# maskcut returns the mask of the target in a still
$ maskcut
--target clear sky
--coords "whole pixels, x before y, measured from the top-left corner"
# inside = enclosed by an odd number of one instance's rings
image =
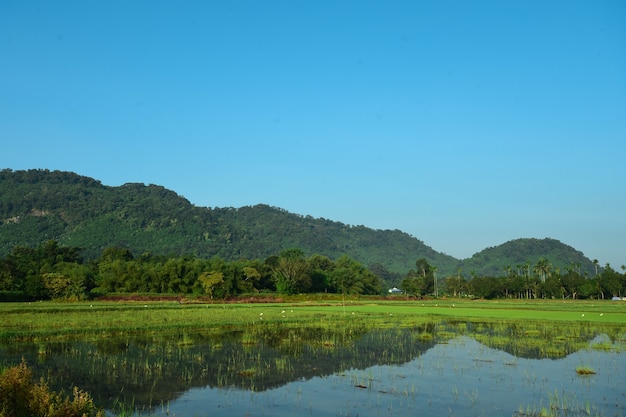
[[[263,203],[301,214],[379,229],[399,229],[452,256],[466,258],[479,251],[520,237],[555,238],[618,270],[626,261],[626,2],[622,0],[426,1],[251,1],[40,1],[4,0],[0,2],[0,168],[65,170],[92,177],[111,187],[128,182],[163,185],[202,207],[238,207]]]

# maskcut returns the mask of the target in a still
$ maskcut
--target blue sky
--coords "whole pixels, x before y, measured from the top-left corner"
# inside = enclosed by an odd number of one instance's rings
[[[0,167],[15,169],[43,168],[76,172],[115,186],[128,182],[163,185],[202,207],[237,207],[264,203],[296,213],[380,229],[399,229],[416,237],[436,250],[461,258],[518,237],[555,238],[616,269],[626,263],[626,11],[625,1],[182,1],[2,1],[0,9]]]

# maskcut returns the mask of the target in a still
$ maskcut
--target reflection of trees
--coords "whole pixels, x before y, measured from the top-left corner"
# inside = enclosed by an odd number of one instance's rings
[[[589,347],[589,342],[601,334],[606,335],[612,343],[623,341],[624,326],[600,325],[593,325],[589,323],[569,323],[565,325],[561,322],[529,322],[525,323],[507,322],[497,322],[483,323],[469,322],[461,324],[463,329],[456,329],[459,334],[466,334],[488,347],[504,351],[519,358],[532,359],[558,359]]]
[[[192,387],[231,387],[260,391],[280,386],[298,380],[333,374],[348,369],[362,369],[376,365],[402,364],[410,361],[436,345],[462,335],[473,337],[482,344],[524,358],[558,358],[588,346],[590,340],[603,332],[613,341],[623,336],[623,327],[600,327],[586,323],[562,325],[547,322],[527,323],[492,322],[486,323],[459,320],[435,321],[402,327],[373,330],[360,321],[299,326],[280,323],[257,323],[241,328],[167,334],[142,334],[116,339],[48,344],[41,342],[26,345],[0,348],[0,358],[8,363],[20,361],[23,356],[37,374],[48,378],[54,390],[76,385],[90,392],[98,404],[111,407],[118,401],[132,402],[138,407],[158,406]]]
[[[74,384],[91,393],[97,403],[112,408],[118,401],[133,403],[138,407],[158,406],[161,402],[171,401],[180,393],[192,387],[232,387],[260,391],[280,386],[296,380],[332,374],[346,369],[363,368],[378,364],[405,363],[434,345],[434,338],[417,339],[414,335],[432,331],[432,326],[426,325],[410,329],[391,329],[371,331],[359,323],[336,327],[320,326],[298,327],[280,324],[256,324],[246,328],[216,332],[189,332],[168,335],[154,334],[87,342],[43,344],[31,343],[18,349],[0,348],[0,357],[8,363],[20,361],[22,356],[38,375],[45,376],[53,389],[66,389]]]

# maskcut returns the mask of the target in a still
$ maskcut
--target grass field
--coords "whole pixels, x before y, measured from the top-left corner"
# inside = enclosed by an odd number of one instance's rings
[[[586,322],[600,324],[626,325],[626,303],[619,301],[568,301],[556,300],[504,301],[460,300],[456,299],[423,301],[364,299],[345,299],[303,300],[295,299],[276,303],[232,303],[224,304],[182,303],[175,301],[105,301],[66,303],[45,302],[27,303],[0,303],[0,341],[23,340],[38,338],[51,339],[110,335],[149,331],[166,331],[170,329],[194,328],[207,330],[216,327],[247,325],[262,321],[267,322],[278,321],[292,324],[317,322],[330,324],[344,320],[363,320],[374,326],[409,326],[438,317],[477,320],[510,320]]]

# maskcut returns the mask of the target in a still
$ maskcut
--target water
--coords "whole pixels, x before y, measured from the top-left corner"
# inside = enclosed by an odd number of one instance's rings
[[[485,347],[470,337],[463,336],[435,346],[420,356],[402,365],[379,365],[361,369],[353,369],[327,376],[295,381],[280,387],[260,392],[235,389],[207,388],[194,388],[184,393],[176,400],[155,409],[155,415],[162,416],[285,416],[400,416],[417,415],[440,416],[511,416],[530,409],[537,412],[552,405],[569,408],[569,415],[583,415],[590,411],[592,415],[619,416],[624,415],[626,404],[626,361],[623,353],[588,350],[579,351],[561,359],[521,359],[504,352]],[[598,373],[590,376],[579,376],[576,371],[577,366],[588,366]]]
[[[122,337],[58,342],[37,341],[0,346],[0,365],[17,364],[23,357],[38,377],[45,377],[52,389],[69,391],[75,385],[89,392],[97,404],[107,408],[111,416],[121,409],[136,408],[137,415],[162,417],[235,416],[412,416],[531,416],[550,409],[558,416],[621,416],[626,414],[626,355],[624,326],[598,326],[587,323],[500,322],[492,323],[431,321],[408,328],[370,329],[365,322],[331,328],[327,326],[271,324],[170,334],[153,332]],[[576,367],[592,368],[597,374],[584,376],[577,374]]]

